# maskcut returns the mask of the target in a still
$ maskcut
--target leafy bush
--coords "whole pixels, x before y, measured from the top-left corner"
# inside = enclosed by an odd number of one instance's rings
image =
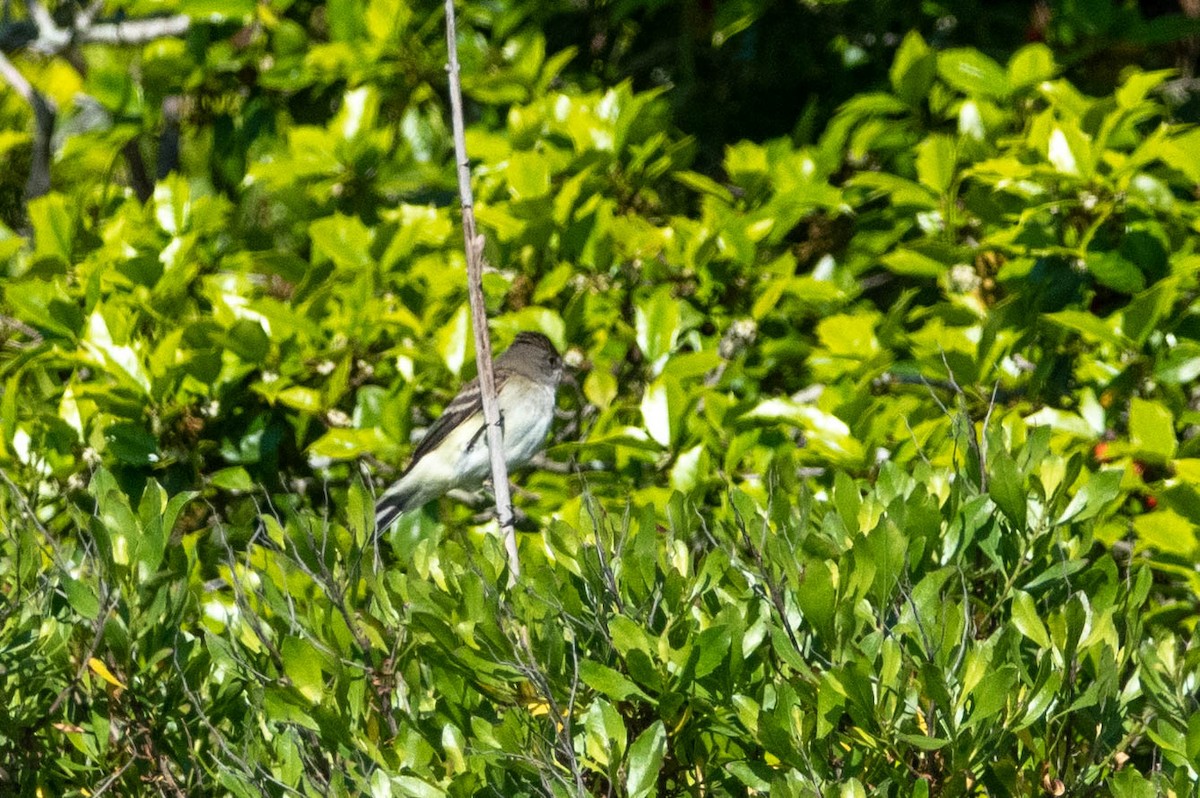
[[[635,503],[612,515],[588,497],[580,517],[556,519],[523,540],[523,582],[512,594],[499,591],[505,559],[495,538],[466,528],[429,530],[403,553],[403,567],[380,567],[370,547],[370,497],[360,483],[351,488],[345,523],[302,515],[268,525],[264,538],[238,551],[223,524],[168,547],[168,531],[191,496],[149,488],[135,509],[107,470],[97,471],[88,489],[97,506],[87,548],[47,547],[35,524],[14,524],[5,545],[9,684],[7,763],[18,788],[61,790],[102,775],[126,791],[145,781],[173,791],[441,794],[606,792],[612,784],[633,795],[766,792],[811,796],[837,785],[853,793],[1028,792],[1064,783],[1079,791],[1107,783],[1115,796],[1189,789],[1194,699],[1179,690],[1195,669],[1148,613],[1153,580],[1148,566],[1092,553],[1092,535],[1119,494],[1120,470],[1097,471],[1071,492],[1084,457],[1055,454],[1049,427],[1040,427],[1010,452],[1003,438],[1022,435],[1020,424],[987,436],[987,490],[981,491],[968,469],[883,467],[871,486],[837,471],[830,490],[814,494],[798,480],[791,452],[782,449],[767,472],[767,502],[733,489],[718,506],[703,510],[676,491],[664,507]]]
[[[0,541],[1,791],[205,794],[829,794],[1189,794],[1195,786],[1200,730],[1194,693],[1200,467],[1197,438],[1198,131],[1180,122],[1162,71],[1126,70],[1117,82],[1084,95],[1045,43],[1010,51],[931,46],[916,30],[899,39],[887,77],[844,101],[814,135],[727,143],[718,159],[670,90],[589,75],[578,50],[551,47],[529,7],[473,9],[463,43],[479,219],[493,266],[484,285],[497,339],[537,327],[564,349],[578,376],[564,391],[548,466],[523,476],[522,582],[506,592],[500,548],[473,509],[445,500],[373,543],[371,485],[394,476],[414,436],[473,369],[450,157],[440,98],[442,32],[431,8],[376,1],[230,10],[140,51],[133,79],[117,46],[87,46],[83,78],[62,58],[21,63],[64,108],[77,88],[99,101],[107,121],[65,134],[50,192],[27,203],[3,235]],[[166,124],[167,98],[183,102],[180,164],[143,201],[123,185],[118,150]],[[5,102],[7,124],[29,115]]]

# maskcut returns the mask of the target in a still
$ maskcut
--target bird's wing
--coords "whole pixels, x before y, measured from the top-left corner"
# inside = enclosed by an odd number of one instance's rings
[[[427,454],[437,448],[453,430],[476,414],[482,415],[482,396],[478,379],[474,379],[465,385],[431,426],[416,447],[405,473],[409,471]],[[504,372],[495,373],[496,389],[498,393],[506,377]],[[480,431],[483,427],[481,418]]]

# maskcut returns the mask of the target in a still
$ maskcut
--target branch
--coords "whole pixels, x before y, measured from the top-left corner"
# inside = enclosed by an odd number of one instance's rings
[[[20,42],[20,37],[14,37],[14,42],[23,43],[36,52],[48,55],[57,55],[75,44],[141,45],[157,39],[180,36],[187,32],[192,23],[191,18],[182,14],[98,23],[93,20],[101,5],[95,4],[77,14],[70,28],[59,27],[45,6],[38,0],[29,0],[28,9],[30,17],[36,29],[36,36],[27,42]]]
[[[453,0],[445,0],[449,87],[459,189],[461,200],[464,238],[468,269],[468,293],[473,320],[476,356],[498,519],[509,563],[509,587],[515,584],[520,572],[507,467],[504,457],[502,428],[494,379],[489,332],[482,290],[483,237],[476,232],[468,155],[466,151],[459,64],[457,57],[456,23]]]
[[[27,103],[33,104],[32,96],[38,92],[32,85],[6,56],[0,51],[0,75]]]
[[[0,76],[30,105],[34,115],[35,125],[31,167],[26,184],[25,199],[32,199],[48,194],[50,187],[51,142],[57,109],[53,102],[34,87],[4,54],[0,52]]]
[[[126,20],[118,22],[93,24],[89,27],[77,28],[76,41],[83,43],[118,44],[144,44],[157,39],[180,36],[187,32],[192,22],[190,17],[181,14],[167,17]]]
[[[40,0],[28,0],[27,5],[29,15],[37,27],[38,33],[36,39],[29,44],[30,48],[38,52],[48,54],[56,54],[69,46],[71,39],[70,31],[57,27],[50,13]]]

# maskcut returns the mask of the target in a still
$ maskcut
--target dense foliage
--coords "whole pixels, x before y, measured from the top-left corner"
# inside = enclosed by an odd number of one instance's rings
[[[59,108],[50,192],[19,200],[38,141],[32,110],[16,91],[0,97],[4,279],[0,291],[0,794],[738,795],[1192,795],[1200,778],[1200,656],[1193,641],[1200,587],[1200,310],[1200,134],[1184,65],[1198,29],[1180,13],[1150,20],[1129,3],[1045,3],[1043,19],[1003,4],[925,3],[916,15],[871,2],[683,4],[468,4],[460,37],[478,215],[492,266],[483,284],[500,346],[523,328],[548,333],[574,367],[544,464],[518,475],[523,577],[510,591],[486,502],[440,501],[373,541],[372,493],[402,467],[413,439],[474,369],[444,86],[445,41],[438,5],[394,0],[188,1],[184,36],[9,56]],[[129,2],[103,8],[137,18],[166,4]],[[135,162],[163,165],[143,199]]]

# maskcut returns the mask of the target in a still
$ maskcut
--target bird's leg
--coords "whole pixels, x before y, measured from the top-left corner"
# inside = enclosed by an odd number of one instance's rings
[[[496,517],[494,507],[477,513],[472,518],[472,522],[477,524],[492,520]],[[529,516],[520,509],[514,507],[512,509],[514,524],[522,525],[529,521]]]

